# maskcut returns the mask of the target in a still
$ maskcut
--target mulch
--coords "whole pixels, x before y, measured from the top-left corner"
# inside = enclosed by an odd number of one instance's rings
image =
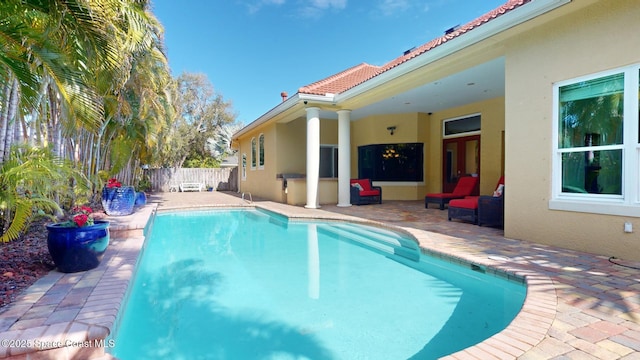
[[[15,300],[23,291],[49,272],[56,267],[48,251],[47,244],[47,231],[44,225],[51,220],[41,218],[33,221],[25,233],[18,239],[8,243],[0,243],[0,312],[2,312],[6,306]]]

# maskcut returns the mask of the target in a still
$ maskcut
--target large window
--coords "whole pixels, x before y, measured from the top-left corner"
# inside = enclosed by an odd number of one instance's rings
[[[423,143],[403,143],[401,144],[382,144],[362,146],[358,147],[358,178],[369,178],[375,181],[421,182],[423,181]]]
[[[591,203],[597,202],[637,207],[640,192],[638,178],[639,170],[640,134],[638,105],[640,92],[639,65],[628,68],[557,84],[554,88],[555,98],[556,130],[554,166],[554,198],[551,203],[552,208],[621,214],[630,212],[620,208],[585,206],[581,208],[579,202]],[[574,206],[564,206],[561,201],[574,202]],[[636,207],[631,213],[639,211]]]
[[[338,177],[338,147],[334,145],[320,145],[320,158],[319,177],[324,178],[334,178]]]

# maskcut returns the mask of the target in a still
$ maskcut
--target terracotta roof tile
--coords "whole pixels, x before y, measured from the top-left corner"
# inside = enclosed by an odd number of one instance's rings
[[[337,94],[348,90],[356,86],[404,63],[433,49],[453,39],[461,36],[472,30],[534,0],[508,0],[505,4],[464,25],[463,25],[440,37],[436,38],[393,60],[382,66],[375,66],[363,63],[346,70],[342,72],[306,86],[302,87],[297,91],[300,93],[318,95],[324,95],[328,93]]]
[[[364,63],[358,65],[319,81],[303,87],[298,90],[301,93],[319,95],[324,95],[328,93],[336,94],[346,90],[373,77],[378,74],[381,67],[371,65]]]

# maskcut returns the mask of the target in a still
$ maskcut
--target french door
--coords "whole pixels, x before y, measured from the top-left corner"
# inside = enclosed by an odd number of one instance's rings
[[[479,176],[480,170],[480,135],[468,136],[455,138],[443,139],[443,192],[452,192],[461,176],[466,176],[470,175]]]

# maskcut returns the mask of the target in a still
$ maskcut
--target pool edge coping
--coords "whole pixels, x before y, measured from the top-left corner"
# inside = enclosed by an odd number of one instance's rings
[[[305,209],[305,215],[295,214],[284,204],[265,202],[259,204],[188,206],[157,209],[157,204],[144,206],[142,213],[131,219],[116,220],[112,231],[120,233],[123,237],[113,237],[116,252],[96,269],[81,273],[80,277],[96,277],[99,272],[100,277],[77,314],[73,320],[18,330],[0,330],[0,339],[16,341],[57,344],[70,340],[74,346],[54,347],[10,347],[0,346],[0,359],[24,356],[31,353],[40,352],[62,358],[111,356],[104,350],[105,340],[116,328],[120,309],[128,291],[139,255],[144,245],[146,229],[156,213],[186,210],[203,210],[255,208],[262,209],[287,217],[291,221],[318,220],[329,220],[367,224],[402,232],[414,238],[422,252],[467,266],[479,265],[495,275],[522,282],[526,285],[526,294],[522,308],[510,324],[500,332],[477,344],[447,356],[443,359],[456,359],[485,353],[515,358],[522,355],[533,348],[543,340],[551,327],[556,315],[558,300],[554,285],[549,277],[527,268],[526,264],[510,262],[506,259],[482,257],[466,252],[453,254],[437,248],[433,242],[432,233],[424,230],[402,227],[366,219],[338,214],[316,209]],[[67,275],[53,270],[20,295],[22,299],[11,304],[0,314],[0,326],[7,313],[22,314],[15,319],[14,324],[42,297],[46,295],[51,287]],[[43,292],[43,283],[48,283],[49,287]],[[116,270],[115,263],[124,260]],[[101,347],[83,346],[92,344]],[[106,312],[97,308],[108,308]],[[146,220],[142,225],[143,216]],[[114,294],[113,289],[119,289]]]

